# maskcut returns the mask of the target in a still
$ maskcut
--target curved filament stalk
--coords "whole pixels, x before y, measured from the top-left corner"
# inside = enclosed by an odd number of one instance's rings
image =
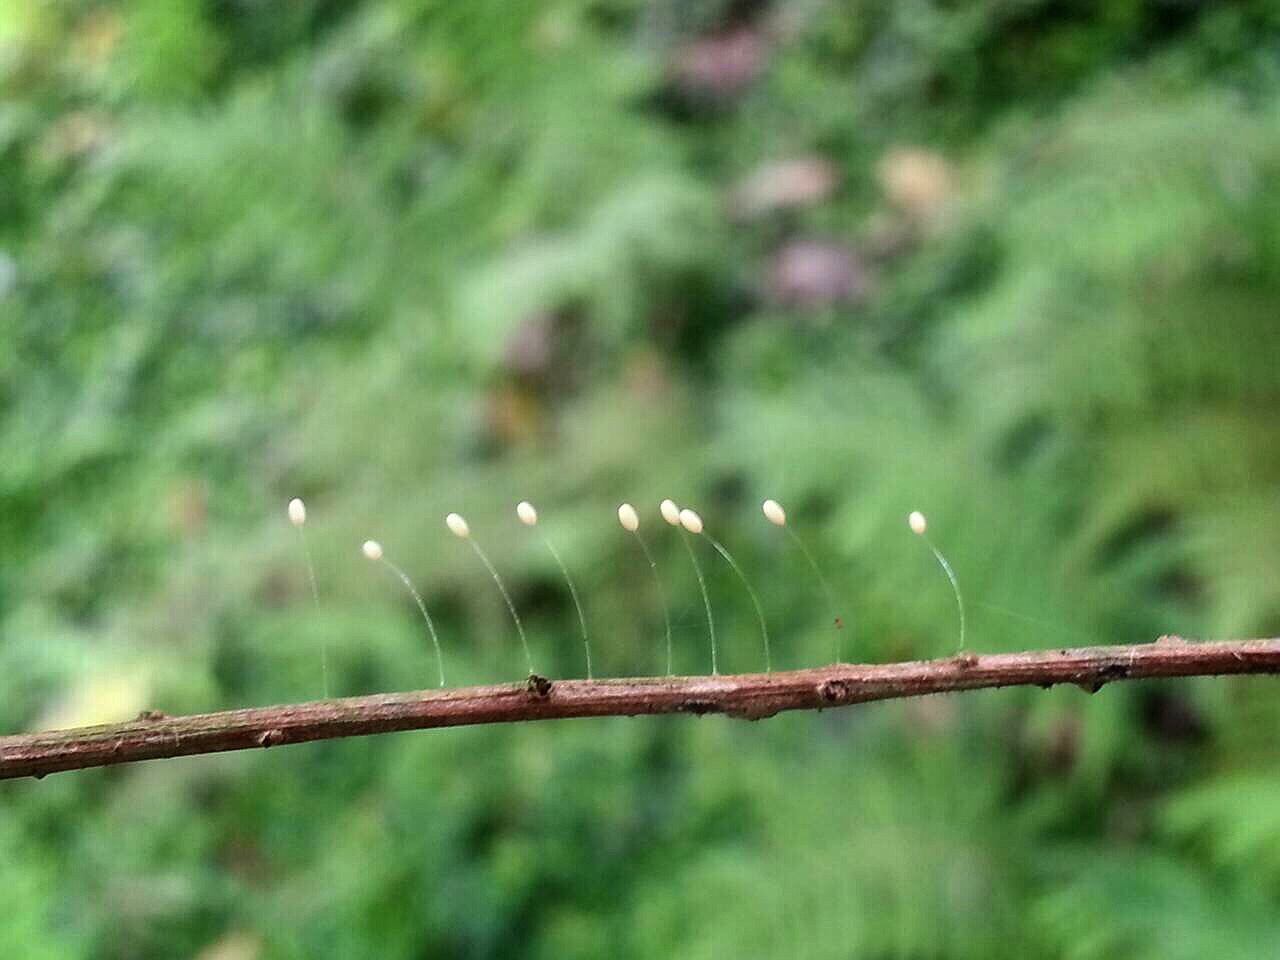
[[[783,527],[804,556],[816,578],[827,600],[831,617],[837,630],[844,629],[844,621],[838,610],[834,595],[826,578],[823,574],[811,552],[801,538],[789,526]],[[835,664],[842,661],[841,636],[837,633],[834,638],[834,644]]]
[[[687,533],[682,527],[680,533],[694,569],[702,596],[706,613],[709,635],[711,655],[712,675],[718,674],[716,646],[713,615],[702,570]]]
[[[298,526],[299,535],[302,543],[307,567],[309,581],[315,608],[319,610],[318,588],[312,556],[306,536],[304,527]],[[321,660],[323,695],[327,700],[330,695],[330,691],[328,671],[328,659],[327,652],[328,642],[326,634],[321,643]]]
[[[518,632],[526,659],[528,673],[532,675],[534,671],[532,658],[526,635],[522,624],[513,602],[496,570],[475,539],[467,539],[490,574],[506,604]]]
[[[957,578],[951,566],[942,554],[926,536],[925,541],[930,548],[938,562],[944,571],[951,585],[957,604],[959,615],[960,629],[959,650],[963,651],[965,647],[965,610]]]
[[[647,545],[637,529],[633,532],[651,569],[663,608],[665,629],[667,660],[667,676],[671,676],[673,672],[673,650],[670,612],[662,582],[657,570],[656,563]]]
[[[583,638],[586,662],[586,676],[588,680],[593,679],[590,643],[584,614],[575,585],[559,553],[549,539],[544,534],[542,538],[544,543],[560,568],[569,590],[579,620]]]
[[[711,544],[729,564],[736,574],[749,594],[759,621],[762,635],[767,673],[771,671],[771,656],[770,643],[765,619],[762,607],[757,594],[747,579],[744,573],[723,545],[713,537],[704,533],[707,539]]]
[[[398,576],[412,595],[425,621],[435,649],[439,674],[439,687],[445,687],[445,677],[441,647],[438,638],[433,622],[420,595],[405,572],[384,556],[379,559]]]

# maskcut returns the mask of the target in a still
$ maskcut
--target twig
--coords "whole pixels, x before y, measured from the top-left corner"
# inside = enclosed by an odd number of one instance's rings
[[[872,665],[846,665],[768,674],[555,681],[533,675],[523,684],[395,693],[177,717],[149,711],[126,723],[0,738],[0,778],[41,777],[48,773],[138,761],[415,729],[579,717],[717,713],[755,721],[788,710],[820,709],[871,701],[981,688],[1072,683],[1092,693],[1111,681],[1212,675],[1280,673],[1280,639],[1193,643],[1174,637],[1161,637],[1155,644],[1037,651],[994,655],[959,654],[948,659]]]

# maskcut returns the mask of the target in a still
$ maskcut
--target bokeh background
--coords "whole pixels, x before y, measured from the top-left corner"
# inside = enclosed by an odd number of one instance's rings
[[[6,732],[320,697],[324,648],[335,694],[419,688],[434,682],[432,652],[411,597],[358,547],[377,536],[434,611],[453,683],[518,680],[525,668],[506,610],[479,562],[441,523],[458,509],[507,578],[543,673],[583,674],[575,616],[552,558],[511,509],[528,497],[579,582],[602,676],[663,671],[662,605],[642,555],[614,520],[620,500],[637,503],[671,604],[677,671],[708,671],[706,625],[686,554],[655,511],[662,496],[695,506],[757,584],[783,669],[829,662],[834,637],[825,597],[799,552],[758,510],[764,496],[780,498],[839,596],[844,657],[880,661],[950,654],[958,635],[950,587],[904,517],[920,507],[965,588],[974,650],[1149,641],[1164,632],[1220,638],[1280,632],[1280,15],[1272,2],[765,0],[369,0],[5,0],[0,18],[0,729]],[[991,692],[741,723],[714,717],[591,721],[394,735],[76,773],[0,785],[0,954],[13,957],[244,960],[321,957],[1264,958],[1280,944],[1280,698],[1269,680],[1205,681]],[[762,666],[751,604],[725,564],[703,547],[725,671]],[[321,600],[312,604],[301,542],[283,507],[304,496]]]

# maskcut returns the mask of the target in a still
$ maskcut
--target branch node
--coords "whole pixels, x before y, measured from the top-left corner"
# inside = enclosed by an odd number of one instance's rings
[[[270,729],[263,732],[258,739],[259,745],[265,749],[285,742],[285,735],[283,731],[279,729]]]
[[[850,701],[852,694],[851,683],[842,679],[829,679],[819,684],[817,690],[818,696],[826,703],[833,705],[839,705]]]
[[[1107,681],[1127,678],[1129,674],[1129,668],[1126,664],[1118,662],[1112,662],[1102,666],[1098,672],[1099,679]]]
[[[970,669],[976,666],[978,662],[978,657],[972,653],[966,652],[959,652],[953,656],[952,660],[957,668],[964,670]]]
[[[689,700],[684,702],[679,706],[680,711],[697,716],[700,716],[712,713],[722,712],[721,706],[717,703],[713,701],[703,700]]]
[[[168,715],[164,711],[149,709],[140,712],[137,717],[137,721],[159,721],[169,719]]]
[[[752,699],[741,705],[735,706],[717,706],[717,710],[735,719],[750,721],[757,721],[773,717],[779,712],[777,708],[766,701]]]
[[[553,688],[553,682],[547,678],[536,674],[531,673],[528,678],[526,688],[528,693],[536,698],[545,700],[549,698]]]

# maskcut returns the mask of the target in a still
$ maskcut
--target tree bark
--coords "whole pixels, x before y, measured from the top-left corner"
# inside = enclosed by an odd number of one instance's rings
[[[176,717],[149,710],[130,722],[0,738],[0,779],[43,776],[54,772],[156,759],[415,729],[565,718],[716,713],[754,721],[788,710],[822,709],[865,702],[981,688],[1072,683],[1091,693],[1112,681],[1215,675],[1280,673],[1280,639],[1195,643],[1168,636],[1146,645],[1063,649],[992,655],[959,654],[946,659],[871,665],[854,664],[768,674],[555,681],[533,675],[525,683],[385,694]]]

